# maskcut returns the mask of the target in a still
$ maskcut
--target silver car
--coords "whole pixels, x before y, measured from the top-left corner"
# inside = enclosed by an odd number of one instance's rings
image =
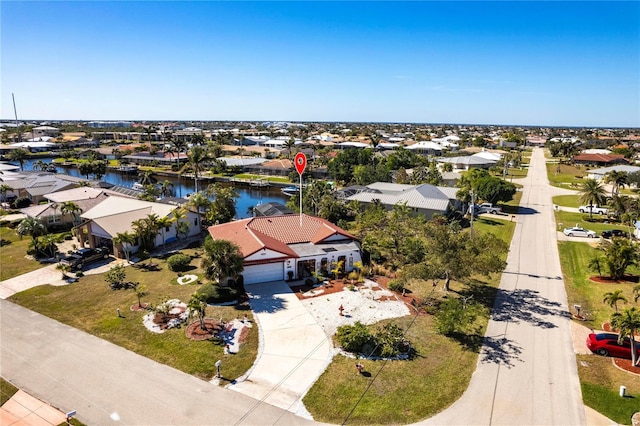
[[[572,237],[576,236],[577,237],[583,237],[594,238],[597,236],[596,232],[579,227],[573,227],[569,228],[565,228],[563,232],[566,236]]]

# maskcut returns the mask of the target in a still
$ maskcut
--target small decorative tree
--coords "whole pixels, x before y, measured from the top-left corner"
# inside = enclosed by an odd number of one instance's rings
[[[206,330],[204,320],[206,312],[207,303],[206,302],[206,297],[203,293],[195,292],[191,297],[187,305],[188,309],[190,310],[189,315],[191,316],[193,312],[197,315],[200,322],[200,326],[202,330]]]
[[[107,272],[105,276],[105,280],[109,283],[111,288],[121,288],[125,279],[126,275],[125,269],[123,265],[116,265]]]
[[[148,295],[147,288],[145,285],[139,285],[139,283],[136,283],[134,290],[135,291],[138,302],[138,308],[143,308],[143,306],[141,302],[141,298],[146,296]]]

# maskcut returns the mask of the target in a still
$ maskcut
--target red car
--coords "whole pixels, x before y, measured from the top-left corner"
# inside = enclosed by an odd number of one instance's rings
[[[622,358],[631,359],[630,338],[625,338],[620,345],[618,342],[618,334],[610,333],[591,333],[588,337],[586,342],[588,349],[597,354],[604,356],[610,356]],[[640,355],[640,342],[636,342],[636,350],[639,357]]]

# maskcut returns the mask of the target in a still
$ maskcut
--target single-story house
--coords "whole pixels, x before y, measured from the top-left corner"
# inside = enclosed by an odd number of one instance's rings
[[[456,198],[457,188],[436,186],[427,184],[415,185],[400,184],[383,182],[377,182],[366,186],[366,189],[359,191],[343,199],[346,201],[357,201],[363,204],[370,204],[377,200],[389,211],[397,204],[405,204],[416,213],[423,214],[429,219],[436,214],[447,216],[449,213],[462,209],[462,202]]]
[[[317,271],[328,272],[342,260],[343,272],[350,272],[361,259],[360,244],[353,235],[323,219],[303,214],[301,218],[299,215],[289,215],[258,217],[240,220],[210,227],[209,232],[214,239],[228,240],[238,245],[244,259],[244,267],[243,276],[245,285],[265,282],[300,279],[312,276]]]
[[[449,163],[453,165],[454,170],[462,170],[466,171],[470,170],[474,168],[480,168],[487,169],[495,165],[497,161],[492,159],[484,158],[475,155],[438,158],[437,161],[440,163]]]
[[[622,155],[612,154],[588,154],[582,153],[572,158],[573,162],[577,164],[581,164],[597,166],[609,166],[619,164],[628,164],[628,160]]]
[[[76,235],[83,247],[86,241],[92,247],[106,246],[113,249],[113,254],[117,257],[125,257],[122,245],[114,244],[112,240],[117,234],[126,232],[134,233],[133,223],[138,220],[147,218],[150,214],[155,214],[160,218],[167,217],[171,219],[177,207],[175,205],[153,202],[113,195],[108,197],[94,207],[84,212],[79,216],[85,221],[80,225],[74,228]],[[184,220],[189,222],[189,232],[186,237],[198,235],[201,231],[200,216],[196,213],[188,210]],[[170,226],[159,232],[154,242],[156,246],[175,241],[177,237],[175,226]],[[139,248],[139,242],[135,242],[130,248],[130,252],[135,253]]]
[[[609,167],[590,170],[588,172],[588,178],[592,179],[601,180],[605,178],[605,175],[611,172],[624,172],[629,174],[634,173],[640,171],[640,167],[636,166],[626,165],[618,165]]]
[[[443,148],[440,144],[430,141],[419,141],[419,142],[406,146],[406,149],[414,152],[418,154],[429,155],[435,155],[437,156],[442,155]]]

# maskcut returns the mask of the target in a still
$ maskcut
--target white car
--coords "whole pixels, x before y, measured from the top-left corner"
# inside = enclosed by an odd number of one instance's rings
[[[596,232],[582,228],[578,227],[572,227],[570,228],[565,228],[563,232],[566,236],[573,237],[575,236],[580,237],[585,237],[594,238],[597,236]]]

